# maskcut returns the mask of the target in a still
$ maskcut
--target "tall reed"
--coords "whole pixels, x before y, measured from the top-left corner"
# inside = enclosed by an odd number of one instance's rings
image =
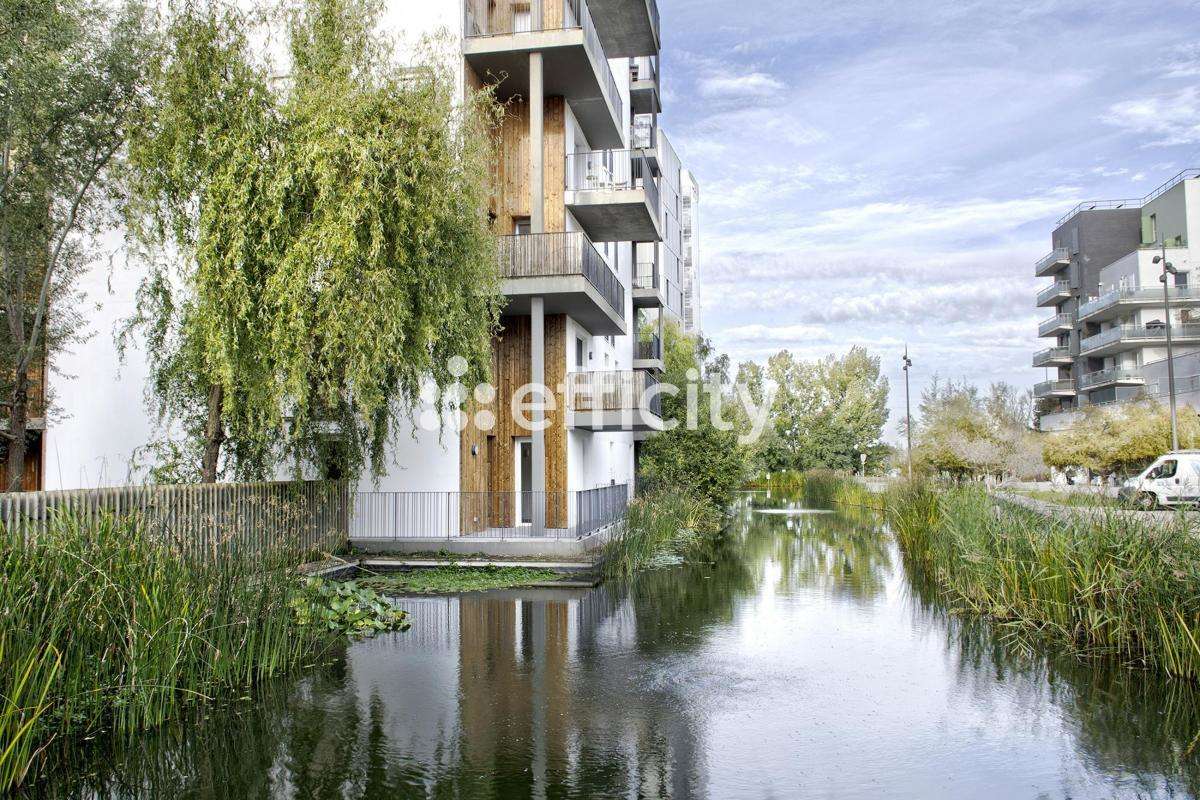
[[[1014,632],[1046,636],[1065,644],[1078,654],[1112,656],[1132,665],[1156,667],[1176,677],[1200,681],[1200,539],[1181,516],[1166,524],[1128,512],[1050,518],[994,499],[983,488],[970,486],[941,489],[917,482],[892,489],[888,498],[889,523],[910,563],[928,572],[953,604],[1007,623]]]
[[[722,521],[721,513],[710,502],[679,491],[657,490],[635,499],[629,506],[623,531],[608,541],[603,552],[605,574],[626,577],[665,558],[684,556],[704,539],[718,532]]]
[[[804,499],[807,504],[825,506],[835,505],[867,507],[883,510],[883,497],[846,473],[829,470],[811,470],[804,473],[802,485]]]
[[[186,704],[244,688],[315,658],[331,636],[315,626],[300,627],[288,602],[295,590],[295,554],[285,546],[246,550],[227,542],[202,558],[147,534],[135,519],[101,518],[85,523],[69,515],[55,516],[46,532],[29,540],[5,534],[0,562],[0,789],[10,788],[38,771],[36,757],[52,739],[82,737],[105,729],[124,735],[164,722]]]

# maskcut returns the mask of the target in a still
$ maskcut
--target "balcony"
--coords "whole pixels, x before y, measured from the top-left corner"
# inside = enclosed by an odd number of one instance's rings
[[[531,296],[544,297],[544,310],[546,314],[564,313],[571,316],[593,335],[624,335],[627,331],[625,317],[625,289],[586,235],[580,232],[568,232],[502,236],[497,237],[503,290],[508,302],[504,313],[518,315],[529,314]]]
[[[1124,316],[1132,309],[1152,307],[1165,308],[1163,290],[1160,286],[1149,288],[1120,288],[1112,290],[1081,305],[1079,311],[1080,321],[1090,321],[1097,322]],[[1194,306],[1200,304],[1200,287],[1194,286],[1168,287],[1167,294],[1172,305]]]
[[[655,261],[635,264],[632,291],[633,307],[638,308],[659,308],[665,306],[665,293],[663,289],[663,282],[659,266]]]
[[[631,56],[643,56],[657,53],[660,48],[660,18],[656,0],[591,0],[591,8],[605,52],[612,58]]]
[[[1071,288],[1069,282],[1065,281],[1057,281],[1038,293],[1035,306],[1040,307],[1054,306],[1065,299],[1069,299],[1071,295]]]
[[[1078,386],[1080,390],[1093,390],[1115,385],[1128,386],[1144,385],[1145,381],[1140,370],[1125,368],[1110,368],[1085,374],[1079,377]]]
[[[658,188],[647,160],[640,150],[603,150],[569,154],[566,158],[566,206],[593,241],[619,241],[650,242],[662,240],[659,218],[660,200]]]
[[[657,56],[644,56],[629,59],[629,89],[631,110],[636,114],[658,114],[662,111],[657,63]]]
[[[567,374],[567,417],[568,427],[596,432],[607,431],[661,431],[663,426],[658,380],[650,371],[630,370],[629,371],[573,372]]]
[[[658,147],[658,132],[656,116],[649,114],[635,115],[630,131],[630,146],[646,158],[652,172],[656,177],[661,176],[661,166]]]
[[[1074,315],[1067,313],[1059,313],[1043,321],[1039,324],[1038,333],[1039,337],[1055,336],[1060,333],[1072,330],[1074,326]]]
[[[1057,248],[1049,254],[1040,259],[1035,265],[1035,275],[1038,277],[1045,277],[1056,273],[1069,265],[1070,261],[1070,254],[1067,248]]]
[[[1037,398],[1054,397],[1070,397],[1076,394],[1073,380],[1069,379],[1060,379],[1058,380],[1052,380],[1039,383],[1034,386],[1034,396]]]
[[[662,341],[656,334],[641,334],[635,342],[633,365],[635,370],[651,370],[662,371],[665,367],[663,356]]]
[[[1148,325],[1129,325],[1115,326],[1090,337],[1084,338],[1080,343],[1079,354],[1094,357],[1101,357],[1129,350],[1136,347],[1153,346],[1166,346],[1166,326],[1162,324],[1150,324]],[[1185,323],[1172,325],[1172,336],[1174,344],[1183,345],[1191,345],[1200,344],[1200,323]]]
[[[503,102],[517,96],[527,97],[529,92],[529,53],[540,52],[543,57],[543,88],[545,96],[562,96],[570,106],[589,142],[600,147],[622,147],[627,121],[626,110],[586,2],[582,0],[543,0],[543,18],[540,28],[534,28],[528,11],[514,11],[514,4],[496,4],[488,0],[465,0],[463,56],[481,80],[496,84],[497,99]]]
[[[1070,366],[1073,362],[1074,358],[1070,351],[1070,347],[1053,347],[1042,350],[1034,354],[1032,361],[1032,366],[1036,368],[1043,367]]]

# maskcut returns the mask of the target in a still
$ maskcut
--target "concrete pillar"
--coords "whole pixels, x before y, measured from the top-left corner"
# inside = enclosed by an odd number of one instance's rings
[[[545,385],[545,333],[544,300],[541,296],[530,299],[531,322],[531,383],[539,387]],[[544,407],[539,402],[529,415],[535,429],[531,432],[533,465],[532,491],[541,492],[546,491],[546,453],[544,432],[541,428],[545,415]]]
[[[530,232],[537,234],[545,232],[544,205],[544,118],[543,61],[541,52],[534,52],[529,54],[530,80],[529,94],[530,144]],[[535,27],[540,27],[540,3],[534,3],[539,10],[535,12]]]

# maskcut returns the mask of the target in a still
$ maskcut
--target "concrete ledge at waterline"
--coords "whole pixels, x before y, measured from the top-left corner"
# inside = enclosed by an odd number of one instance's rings
[[[375,554],[447,552],[456,555],[479,555],[497,557],[556,557],[569,559],[585,556],[598,556],[600,550],[619,529],[623,523],[619,522],[601,528],[581,539],[558,539],[538,537],[520,538],[493,538],[470,536],[446,538],[420,537],[390,539],[378,538],[351,538],[348,543],[355,549]]]

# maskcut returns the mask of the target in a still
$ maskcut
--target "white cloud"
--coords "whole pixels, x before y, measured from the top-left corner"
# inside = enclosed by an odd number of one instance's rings
[[[699,88],[702,95],[709,98],[729,97],[743,99],[749,96],[759,98],[774,96],[783,90],[784,84],[778,80],[762,72],[751,72],[742,74],[711,74],[700,81]]]
[[[1111,105],[1102,119],[1107,123],[1149,139],[1140,143],[1146,147],[1160,147],[1200,143],[1200,91],[1193,85],[1177,91],[1125,100]]]

